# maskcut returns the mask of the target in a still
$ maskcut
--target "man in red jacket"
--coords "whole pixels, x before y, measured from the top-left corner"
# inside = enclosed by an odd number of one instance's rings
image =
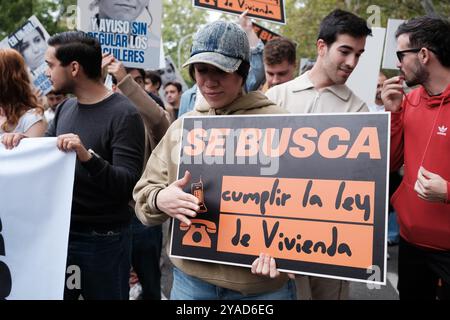
[[[392,112],[391,153],[391,170],[396,170],[404,164],[405,174],[401,185],[391,200],[399,216],[401,239],[399,253],[399,285],[400,299],[435,299],[441,282],[441,298],[450,299],[450,204],[449,200],[450,172],[450,92],[450,21],[435,17],[420,17],[407,22],[400,26],[396,33],[400,75],[384,82],[382,96],[386,110]],[[403,82],[410,87],[421,85],[404,97]]]

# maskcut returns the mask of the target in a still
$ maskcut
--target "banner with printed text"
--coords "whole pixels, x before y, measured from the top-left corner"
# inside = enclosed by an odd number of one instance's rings
[[[236,14],[240,14],[248,10],[248,16],[277,23],[284,24],[286,23],[284,0],[193,0],[193,4],[195,7],[219,11]]]
[[[36,17],[32,16],[18,29],[0,42],[0,48],[11,48],[17,50],[23,57],[31,73],[33,81],[33,85],[45,95],[52,90],[52,84],[45,74],[47,66],[45,59],[45,54],[48,47],[47,41],[50,36],[44,27]]]
[[[161,78],[161,87],[159,91],[159,93],[161,97],[165,97],[165,95],[164,88],[167,83],[172,82],[177,82],[181,84],[183,93],[186,89],[187,91],[188,87],[180,72],[172,58],[170,56],[166,56],[165,59],[165,69],[159,69],[154,71],[159,74]]]
[[[22,140],[17,148],[7,151],[0,142],[0,300],[62,300],[65,282],[67,253],[75,164],[75,153],[63,153],[56,148],[56,138],[31,138]]]
[[[376,114],[342,114],[198,117],[184,118],[181,154],[178,177],[182,178],[187,169],[192,175],[192,181],[184,191],[194,194],[201,202],[200,212],[189,227],[175,220],[172,232],[171,255],[181,258],[250,267],[260,253],[267,253],[276,258],[278,268],[283,271],[357,281],[384,284],[386,269],[386,220],[388,200],[388,172],[390,117],[388,113]]]
[[[95,0],[78,0],[78,5],[81,15],[79,22],[78,29],[86,32],[90,35],[98,39],[102,47],[103,53],[111,53],[127,67],[158,70],[160,65],[161,26],[162,12],[162,0],[137,0],[135,1],[123,0],[108,1],[104,0],[99,1]]]

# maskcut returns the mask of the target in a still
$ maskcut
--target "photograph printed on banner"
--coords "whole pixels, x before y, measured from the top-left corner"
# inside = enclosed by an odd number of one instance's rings
[[[165,59],[165,67],[166,68],[157,70],[156,72],[160,75],[162,83],[161,90],[162,96],[164,96],[164,94],[163,89],[166,84],[170,82],[177,82],[181,84],[183,92],[188,89],[187,85],[178,69],[177,68],[174,62],[171,58],[170,56],[166,56]]]
[[[81,14],[78,29],[86,32],[100,41],[103,53],[111,53],[127,67],[141,68],[146,69],[158,69],[159,65],[161,30],[162,0],[78,0],[78,4]]]
[[[0,48],[11,48],[17,50],[23,57],[32,74],[34,86],[41,91],[44,95],[51,91],[52,87],[51,81],[45,76],[46,67],[47,67],[45,60],[45,53],[48,47],[47,42],[50,36],[46,30],[36,17],[32,15],[21,27],[11,34],[0,43]]]

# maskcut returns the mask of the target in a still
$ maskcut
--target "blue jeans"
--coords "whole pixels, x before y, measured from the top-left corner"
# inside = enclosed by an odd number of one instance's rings
[[[400,239],[399,228],[399,226],[397,220],[397,215],[395,211],[391,211],[390,213],[389,211],[388,222],[388,241],[392,244],[398,244]]]
[[[66,274],[66,284],[64,294],[64,300],[77,300],[81,294],[85,300],[129,300],[129,294],[130,254],[131,247],[130,225],[124,228],[104,232],[92,231],[85,232],[71,231],[69,237],[69,241],[67,263],[68,267],[73,266],[78,267],[81,273],[80,284],[79,288],[69,288],[67,286],[75,283],[73,274]]]
[[[134,216],[132,220],[132,266],[137,275],[142,288],[142,300],[161,300],[161,278],[160,261],[162,245],[162,227],[161,225],[150,227],[144,225]]]
[[[246,296],[239,292],[215,286],[197,278],[190,276],[175,267],[173,269],[173,285],[171,293],[171,300],[296,300],[295,283],[290,279],[281,289],[271,292]]]

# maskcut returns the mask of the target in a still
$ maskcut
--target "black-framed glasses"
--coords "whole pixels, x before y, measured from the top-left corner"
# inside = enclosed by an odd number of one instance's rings
[[[418,53],[423,48],[416,48],[412,49],[408,49],[399,51],[396,51],[397,59],[398,57],[399,62],[403,62],[402,61],[406,53]]]
[[[420,48],[417,48],[409,49],[398,51],[396,53],[397,57],[400,62],[401,63],[406,53],[416,53],[420,52],[424,48],[432,52],[437,55],[436,51],[428,47],[424,47]]]

